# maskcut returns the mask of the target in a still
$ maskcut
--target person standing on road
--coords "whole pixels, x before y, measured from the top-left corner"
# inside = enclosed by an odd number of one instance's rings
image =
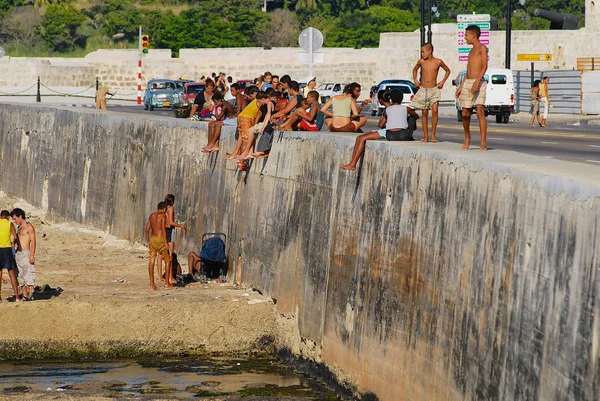
[[[550,105],[550,102],[548,90],[548,85],[550,80],[548,76],[544,76],[539,86],[540,97],[540,101],[543,107],[543,113],[541,121],[542,121],[541,126],[546,128],[546,122]]]
[[[432,119],[431,142],[437,143],[436,131],[438,120],[438,112],[439,102],[441,98],[441,90],[450,75],[450,69],[442,60],[434,57],[433,52],[434,49],[432,43],[425,43],[421,48],[421,57],[413,69],[413,80],[415,84],[419,89],[412,101],[410,107],[413,109],[421,109],[423,118],[422,123],[424,139],[420,141],[426,143],[429,141],[428,130],[428,117],[429,109],[432,109]],[[445,77],[439,82],[437,81],[440,68],[445,71]],[[421,69],[421,80],[417,80],[417,74],[419,69]]]
[[[487,151],[487,125],[484,108],[486,96],[487,83],[483,78],[488,66],[488,48],[480,42],[480,28],[475,25],[469,25],[465,31],[465,38],[468,44],[474,46],[469,53],[466,76],[455,95],[459,99],[459,104],[462,109],[462,122],[465,134],[462,150],[468,150],[470,145],[471,137],[470,130],[471,110],[475,105],[476,113],[478,118],[481,136],[480,151]]]
[[[531,109],[530,107],[531,118],[530,123],[530,127],[534,127],[534,122],[537,118],[538,125],[543,126],[540,118],[539,111],[540,87],[541,80],[535,80],[535,81],[530,91]]]
[[[107,110],[106,103],[106,98],[107,94],[113,96],[114,96],[114,94],[109,92],[109,90],[106,86],[102,85],[96,92],[96,109],[105,111]]]

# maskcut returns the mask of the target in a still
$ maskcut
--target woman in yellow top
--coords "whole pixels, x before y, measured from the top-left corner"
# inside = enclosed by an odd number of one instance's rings
[[[14,242],[11,238],[16,239],[17,235],[14,225],[10,222],[9,218],[10,214],[7,210],[3,210],[0,214],[0,285],[2,281],[2,269],[7,269],[13,290],[17,301],[21,299],[18,292],[17,273],[17,266],[12,247]]]
[[[256,99],[249,103],[237,117],[237,126],[239,131],[239,135],[235,150],[225,158],[228,159],[233,159],[237,157],[241,154],[242,150],[246,149],[246,145],[248,138],[250,128],[255,125],[255,122],[259,119],[261,106],[268,102],[268,98],[265,92],[260,91],[256,96]]]
[[[321,108],[321,112],[330,117],[325,119],[324,122],[328,127],[331,132],[356,132],[368,122],[365,116],[360,116],[360,112],[370,101],[370,99],[364,100],[357,109],[356,102],[361,92],[361,87],[358,83],[354,82],[345,87],[342,94],[331,97]],[[333,106],[333,112],[328,110]]]

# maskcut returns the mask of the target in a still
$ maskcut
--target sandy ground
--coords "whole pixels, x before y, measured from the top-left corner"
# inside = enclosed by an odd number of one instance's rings
[[[147,249],[140,244],[132,244],[101,231],[70,223],[55,224],[45,220],[43,213],[19,199],[0,192],[0,209],[23,208],[36,230],[38,241],[36,256],[36,285],[63,289],[60,294],[54,291],[37,294],[34,302],[16,302],[5,271],[0,294],[4,302],[0,306],[0,318],[4,324],[0,337],[0,359],[34,358],[58,356],[67,357],[92,355],[125,356],[141,353],[162,353],[166,354],[245,351],[259,344],[268,343],[275,333],[275,308],[271,300],[254,291],[235,287],[228,283],[192,283],[174,290],[167,290],[158,282],[159,289],[153,292],[149,287]],[[187,273],[187,256],[181,255],[182,270]],[[28,330],[23,330],[22,322],[28,322]]]

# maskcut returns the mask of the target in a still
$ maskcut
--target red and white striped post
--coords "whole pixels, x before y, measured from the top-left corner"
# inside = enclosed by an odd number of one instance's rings
[[[142,34],[142,28],[140,25],[139,29],[138,48],[139,53],[138,66],[138,85],[137,89],[138,91],[137,100],[137,104],[142,104],[142,38],[141,40]]]

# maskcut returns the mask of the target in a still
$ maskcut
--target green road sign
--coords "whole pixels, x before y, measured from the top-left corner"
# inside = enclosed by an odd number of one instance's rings
[[[473,47],[458,47],[458,54],[469,54],[472,48]]]
[[[481,29],[490,29],[490,23],[488,22],[475,22],[473,23],[457,23],[457,27],[459,30],[463,30],[467,28],[468,26],[473,25],[477,26]]]

